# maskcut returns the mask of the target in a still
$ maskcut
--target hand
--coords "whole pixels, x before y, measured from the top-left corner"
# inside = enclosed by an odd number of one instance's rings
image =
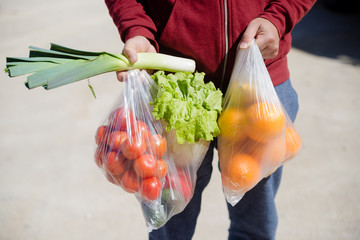
[[[245,31],[241,39],[240,44],[240,49],[245,49],[249,47],[252,41],[255,37],[255,42],[256,42],[264,59],[271,59],[276,57],[278,53],[279,49],[279,45],[280,39],[277,29],[269,20],[262,18],[256,18],[250,22]]]
[[[155,54],[156,50],[155,47],[152,45],[148,39],[142,36],[135,36],[135,37],[128,39],[125,43],[122,53],[128,58],[131,63],[135,63],[138,59],[137,53],[140,52],[154,52]],[[116,73],[118,80],[122,82],[123,80],[126,75],[126,71],[118,71]]]

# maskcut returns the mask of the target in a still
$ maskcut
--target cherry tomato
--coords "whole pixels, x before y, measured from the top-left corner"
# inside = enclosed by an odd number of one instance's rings
[[[144,178],[151,177],[155,176],[157,174],[158,170],[158,164],[157,160],[153,155],[149,154],[145,154],[135,160],[133,166],[135,171],[138,175],[139,176]]]
[[[164,160],[160,159],[157,162],[158,166],[157,173],[157,177],[160,178],[160,179],[165,177],[167,173],[168,168],[167,164]]]
[[[126,158],[131,160],[139,158],[140,156],[144,154],[147,148],[146,143],[144,139],[139,137],[134,136],[132,137],[128,137],[123,144],[121,149],[122,151],[122,153]]]
[[[115,130],[128,131],[129,126],[128,125],[129,123],[131,127],[131,131],[134,131],[135,122],[136,122],[135,116],[133,112],[129,109],[125,109],[124,107],[119,107],[116,109],[110,114],[109,119],[111,127]]]
[[[128,166],[127,161],[124,157],[116,152],[112,151],[108,153],[106,157],[105,170],[109,173],[114,176],[117,176],[123,174],[126,170]]]
[[[190,179],[190,176],[184,171],[180,169],[177,169],[178,174],[168,174],[166,177],[165,186],[163,187],[168,189],[171,188],[180,193],[184,197],[185,201],[190,201],[190,200],[192,196],[192,187]],[[177,186],[180,186],[181,189],[178,189]]]
[[[167,145],[166,141],[164,137],[158,134],[155,134],[150,137],[149,146],[150,149],[152,154],[154,154],[157,158],[161,158],[165,153],[167,149]]]
[[[95,141],[97,145],[102,145],[106,140],[107,136],[109,132],[108,126],[104,125],[102,125],[97,129],[95,137]]]
[[[133,170],[129,169],[122,175],[121,180],[121,185],[123,189],[127,192],[132,193],[138,192],[139,190],[139,179],[135,172]]]
[[[149,141],[150,135],[151,137],[150,131],[148,125],[144,122],[139,120],[135,122],[137,123],[136,124],[135,131],[133,134],[139,137],[141,137],[145,139],[145,141]]]
[[[122,145],[128,137],[127,133],[123,131],[114,131],[109,135],[108,144],[110,148],[114,151],[118,151],[120,150]]]
[[[147,200],[155,200],[160,196],[161,192],[161,183],[159,179],[155,177],[149,177],[151,178],[146,178],[142,180],[140,187],[140,193],[143,198]]]

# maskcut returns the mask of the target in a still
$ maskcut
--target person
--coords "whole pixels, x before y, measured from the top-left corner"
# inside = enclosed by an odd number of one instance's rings
[[[137,52],[160,52],[173,55],[191,58],[196,61],[197,71],[206,73],[205,81],[211,81],[225,93],[228,85],[236,53],[237,46],[245,50],[254,38],[257,43],[270,75],[276,91],[290,118],[294,122],[298,108],[297,94],[290,83],[290,75],[287,64],[287,55],[291,47],[291,32],[294,27],[311,8],[316,0],[226,0],[221,1],[203,0],[190,1],[180,0],[105,0],[107,7],[124,43],[123,53],[133,63],[137,61]],[[280,183],[282,171],[281,166],[277,171],[261,181],[242,198],[240,202],[233,207],[228,204],[228,209],[230,221],[229,234],[229,239],[275,239],[278,220],[274,199]],[[212,162],[216,141],[213,141],[197,173],[197,180],[193,197],[183,212],[174,216],[162,227],[149,233],[149,239],[161,239],[182,240],[191,239],[195,230],[197,218],[200,211],[202,192],[210,181],[212,170]],[[126,73],[117,71],[117,78],[122,81]]]

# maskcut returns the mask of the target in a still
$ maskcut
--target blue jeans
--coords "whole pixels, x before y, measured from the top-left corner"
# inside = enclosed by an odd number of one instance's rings
[[[230,221],[229,236],[228,240],[235,240],[246,239],[250,240],[271,239],[275,239],[275,235],[278,221],[276,208],[274,199],[280,184],[282,171],[282,166],[277,171],[261,181],[240,200],[240,202],[233,207],[227,203]],[[213,141],[210,145],[209,149],[202,163],[197,172],[197,180],[194,195],[184,211],[174,216],[168,221],[166,225],[157,230],[153,230],[149,235],[149,240],[186,240],[191,239],[194,233],[197,219],[200,211],[201,200],[203,191],[210,181],[212,170],[212,164],[214,149],[217,141]],[[289,80],[275,87],[276,92],[292,121],[294,121],[298,110],[298,103],[297,94],[291,84]]]

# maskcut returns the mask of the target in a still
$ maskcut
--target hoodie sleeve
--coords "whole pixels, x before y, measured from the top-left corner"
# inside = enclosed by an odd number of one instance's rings
[[[155,34],[157,30],[155,25],[152,19],[147,15],[143,5],[135,0],[105,0],[109,13],[113,20],[115,25],[120,33],[121,41],[125,42],[129,39],[136,36],[143,36],[147,38],[154,45],[157,50],[159,49],[158,45],[155,39]]]
[[[265,18],[271,22],[277,27],[280,37],[282,37],[286,34],[290,32],[294,27],[305,15],[309,11],[316,1],[317,0],[270,0],[267,6],[264,11],[259,17]]]

